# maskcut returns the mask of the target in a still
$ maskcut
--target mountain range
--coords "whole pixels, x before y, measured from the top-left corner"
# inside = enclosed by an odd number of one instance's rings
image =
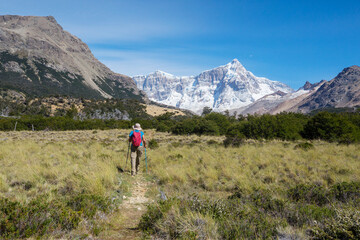
[[[19,91],[31,96],[64,95],[75,97],[95,98],[99,99],[104,98],[131,98],[142,100],[146,98],[144,93],[140,91],[130,77],[112,72],[112,71],[94,57],[87,45],[78,38],[64,30],[56,21],[53,17],[20,16],[14,15],[5,15],[0,17],[0,88],[5,88]]]
[[[333,79],[329,81],[324,80],[314,84],[308,82],[301,88],[295,91],[285,84],[262,77],[258,77],[249,71],[236,59],[227,64],[210,70],[204,71],[196,76],[188,76],[180,77],[161,71],[157,71],[146,76],[142,75],[131,77],[113,72],[94,57],[88,46],[77,37],[64,30],[52,16],[44,17],[8,15],[2,15],[0,19],[0,89],[11,90],[32,97],[42,97],[60,95],[78,98],[109,99],[135,99],[149,104],[149,99],[155,102],[179,108],[190,110],[198,114],[206,107],[218,112],[228,111],[234,114],[261,114],[266,113],[275,114],[283,111],[308,113],[315,110],[330,108],[352,108],[360,106],[360,66],[353,66],[346,68]]]
[[[178,77],[162,71],[157,71],[146,76],[134,76],[133,78],[139,89],[144,91],[150,99],[156,102],[164,104],[194,111],[196,113],[201,113],[204,107],[208,107],[219,112],[246,106],[254,102],[264,96],[278,91],[289,93],[294,91],[290,87],[282,83],[270,80],[262,77],[258,77],[246,70],[242,64],[236,59],[232,60],[229,64],[205,71],[194,77],[192,76]]]
[[[314,110],[332,108],[350,108],[360,106],[360,68],[356,66],[346,68],[333,79],[330,81],[323,80],[313,84],[306,82],[303,87],[295,91],[285,84],[267,79],[262,77],[258,77],[246,70],[238,60],[234,59],[233,61],[223,66],[218,67],[211,70],[207,70],[196,76],[178,77],[162,71],[157,71],[146,76],[141,75],[132,77],[139,89],[143,90],[148,96],[150,100],[164,104],[193,111],[199,115],[206,106],[214,111],[221,112],[228,111],[233,114],[262,114],[267,113],[274,114],[282,112],[297,112],[308,113]]]

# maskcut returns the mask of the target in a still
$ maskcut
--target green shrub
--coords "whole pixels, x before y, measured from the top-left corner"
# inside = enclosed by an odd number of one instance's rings
[[[314,149],[314,145],[312,143],[304,142],[305,143],[300,143],[296,145],[295,145],[294,149],[301,149],[307,151],[307,150]]]
[[[3,238],[7,238],[11,239],[16,238],[27,238],[33,236],[42,236],[57,230],[69,231],[77,227],[81,219],[81,212],[72,210],[59,200],[48,201],[46,196],[41,196],[27,203],[22,203],[5,199],[0,199],[0,236]]]
[[[51,233],[60,231],[67,232],[76,228],[83,219],[89,220],[95,216],[96,212],[109,212],[112,207],[111,201],[109,199],[101,196],[81,194],[67,197],[60,197],[58,196],[50,201],[47,195],[39,196],[27,203],[24,203],[3,198],[0,199],[0,237],[7,239],[36,237],[40,237]],[[94,225],[95,229],[97,226],[95,223]]]
[[[338,183],[332,186],[331,187],[330,192],[330,196],[334,197],[337,200],[343,202],[354,201],[359,199],[360,197],[360,182],[351,182],[349,183],[345,182],[341,182],[343,183]]]
[[[138,225],[138,228],[143,231],[149,234],[152,234],[158,231],[156,224],[164,215],[164,214],[168,212],[173,205],[177,203],[178,199],[171,199],[164,201],[160,201],[160,202],[156,204],[152,204],[148,205],[146,213],[142,215],[142,216]]]
[[[308,203],[320,205],[320,206],[329,203],[329,199],[326,190],[321,186],[313,184],[313,185],[300,184],[295,186],[295,187],[288,190],[288,197],[292,200],[298,202],[298,201],[302,201]]]
[[[148,143],[148,147],[151,149],[155,149],[159,147],[159,145],[156,139],[151,139]]]
[[[329,219],[335,216],[335,211],[329,207],[325,206],[321,207],[316,205],[303,203],[299,203],[295,204],[291,204],[287,205],[282,213],[282,216],[285,217],[288,223],[293,226],[302,227],[305,225],[311,225],[316,221],[322,221],[325,219]]]
[[[331,219],[326,220],[324,223],[317,223],[316,226],[309,231],[310,235],[313,239],[319,240],[326,239],[360,239],[360,212],[357,210],[336,210],[336,217]]]
[[[72,196],[68,197],[67,203],[66,203],[68,207],[75,211],[82,212],[83,216],[87,218],[93,218],[95,215],[97,211],[105,212],[105,213],[110,211],[111,207],[111,201],[107,198],[102,196],[89,194],[79,194]]]

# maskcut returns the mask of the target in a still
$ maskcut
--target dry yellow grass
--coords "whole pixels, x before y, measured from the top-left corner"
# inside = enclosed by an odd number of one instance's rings
[[[118,174],[116,166],[118,166],[125,161],[127,145],[118,131],[103,131],[99,132],[93,131],[76,131],[72,132],[0,132],[1,143],[0,148],[0,160],[2,168],[0,170],[0,189],[2,195],[10,198],[23,199],[42,193],[50,193],[54,190],[63,191],[84,192],[105,195],[109,194],[115,188],[118,183]]]
[[[226,148],[221,145],[206,144],[209,138],[221,143],[222,139],[217,137],[187,137],[161,136],[160,141],[160,148],[149,152],[149,167],[158,180],[171,190],[176,189],[181,190],[195,186],[201,186],[201,190],[212,192],[230,191],[234,189],[247,189],[262,188],[275,192],[282,190],[299,183],[316,183],[328,185],[338,182],[360,181],[360,147],[356,145],[338,145],[334,143],[318,142],[313,142],[315,148],[307,151],[293,148],[298,143],[290,142],[249,142],[238,148]],[[193,141],[201,143],[190,143]]]
[[[177,116],[182,116],[186,115],[185,113],[178,109],[174,109],[170,108],[162,107],[154,105],[146,105],[146,113],[152,116],[159,116],[166,113],[174,113],[176,117]]]
[[[152,130],[145,130],[146,140],[155,139],[159,144],[159,148],[155,149],[148,148],[147,153],[150,178],[156,180],[168,196],[177,196],[192,192],[211,195],[226,195],[238,189],[251,190],[255,188],[267,189],[280,197],[287,197],[282,195],[290,186],[300,183],[317,183],[328,185],[338,182],[349,181],[360,181],[360,145],[340,145],[318,141],[313,142],[315,148],[307,151],[300,149],[293,149],[297,142],[283,142],[279,141],[263,142],[249,141],[239,148],[225,148],[221,144],[225,137],[195,136],[176,136],[166,133],[158,133]],[[103,131],[97,131],[33,132],[0,132],[0,196],[21,201],[25,201],[40,194],[47,193],[52,197],[54,192],[60,193],[64,191],[76,193],[82,192],[111,196],[116,190],[127,175],[118,173],[117,166],[125,167],[125,163],[128,145],[127,138],[129,130],[109,130]],[[106,228],[110,235],[118,225],[116,218],[110,216]],[[149,196],[155,197],[159,187],[155,186],[150,190]],[[197,217],[188,213],[189,224]],[[130,191],[129,185],[122,185],[123,190]],[[205,216],[201,216],[212,224],[211,219]],[[145,170],[144,158],[140,166]],[[112,216],[122,216],[116,213]],[[190,225],[183,228],[193,228]]]
[[[277,141],[265,142],[255,142],[251,141],[239,148],[224,148],[221,144],[224,137],[196,136],[176,136],[166,133],[158,133],[148,129],[144,134],[148,140],[155,139],[159,142],[160,148],[147,150],[149,170],[161,183],[177,186],[175,188],[190,186],[194,183],[203,187],[203,190],[212,191],[230,190],[234,188],[243,188],[247,189],[259,187],[269,189],[275,189],[284,188],[297,183],[312,183],[316,182],[327,184],[344,181],[360,181],[360,147],[356,145],[338,145],[334,143],[314,142],[315,148],[307,151],[293,148],[298,143]],[[124,167],[128,144],[127,139],[128,130],[110,130],[99,131],[33,132],[0,132],[0,159],[2,167],[0,171],[0,189],[3,194],[16,196],[35,194],[30,191],[20,191],[18,185],[27,181],[32,183],[43,191],[64,187],[64,184],[70,184],[74,188],[103,194],[112,189],[116,183],[116,165]],[[220,144],[208,144],[209,139],[215,141]]]

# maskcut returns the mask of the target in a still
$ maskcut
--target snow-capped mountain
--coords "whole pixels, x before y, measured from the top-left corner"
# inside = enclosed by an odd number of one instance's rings
[[[139,89],[145,91],[149,99],[156,102],[193,111],[197,113],[201,113],[204,107],[209,107],[218,112],[239,108],[248,105],[265,96],[280,91],[286,93],[294,91],[290,87],[282,83],[276,81],[272,81],[266,78],[258,77],[246,70],[238,60],[234,59],[233,61],[223,66],[218,67],[214,69],[205,71],[197,76],[190,76],[180,77],[167,73],[161,71],[157,71],[146,76],[134,76],[133,78]]]

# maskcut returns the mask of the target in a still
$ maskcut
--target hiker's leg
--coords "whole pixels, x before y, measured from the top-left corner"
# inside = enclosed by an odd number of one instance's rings
[[[133,146],[131,146],[131,156],[130,154],[131,158],[131,175],[135,175],[136,173],[136,168],[137,152],[137,148]]]
[[[140,159],[141,159],[143,148],[142,146],[139,146],[137,150],[136,166],[136,171],[139,172]]]

